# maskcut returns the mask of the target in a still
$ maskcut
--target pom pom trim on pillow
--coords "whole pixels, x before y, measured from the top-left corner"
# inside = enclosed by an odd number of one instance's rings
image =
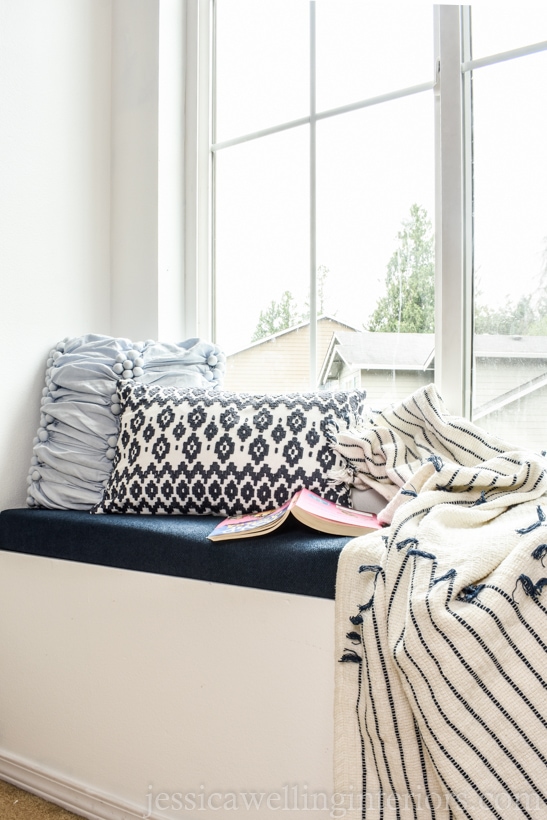
[[[350,507],[350,494],[346,485],[334,487],[329,479],[330,471],[346,465],[332,447],[335,435],[353,425],[364,409],[365,391],[262,394],[236,393],[195,388],[179,389],[120,383],[118,389],[121,412],[120,434],[112,473],[102,500],[92,511],[99,513],[192,514],[232,515],[263,511],[281,504],[303,487]]]
[[[140,342],[94,334],[64,340],[51,350],[46,365],[45,387],[42,392],[40,425],[33,443],[33,452],[28,478],[27,505],[31,507],[89,510],[100,501],[112,469],[118,435],[120,407],[116,390],[118,381],[218,388],[223,379],[225,357],[216,345],[196,339],[189,339],[180,343]]]

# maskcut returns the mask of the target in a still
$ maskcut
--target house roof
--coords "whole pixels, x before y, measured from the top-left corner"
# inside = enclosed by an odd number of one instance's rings
[[[547,385],[547,374],[544,373],[525,382],[511,389],[478,407],[473,407],[473,420],[476,421],[492,413],[497,412],[513,402],[521,399]]]
[[[336,378],[342,366],[363,370],[427,370],[433,364],[435,339],[434,334],[405,333],[349,332],[334,332],[322,366],[320,376],[321,385],[330,379]],[[483,334],[475,336],[474,353],[476,358],[543,358],[547,359],[547,336],[508,336]]]
[[[336,377],[341,364],[358,369],[369,369],[426,370],[431,364],[434,353],[434,334],[408,333],[404,334],[361,331],[363,332],[342,332],[334,333],[320,373],[320,383]]]
[[[475,337],[474,350],[476,357],[511,358],[547,358],[547,336],[496,335],[482,334]]]
[[[228,357],[236,355],[242,352],[259,346],[268,343],[288,334],[309,326],[309,319],[298,324],[282,330],[254,342],[229,354]],[[353,333],[359,332],[358,328],[335,317],[327,314],[323,314],[317,318],[318,322],[330,321],[346,327]]]

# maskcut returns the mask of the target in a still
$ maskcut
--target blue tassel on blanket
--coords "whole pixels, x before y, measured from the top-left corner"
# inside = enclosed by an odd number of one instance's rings
[[[537,509],[538,521],[537,521],[525,528],[518,529],[515,531],[519,534],[527,534],[543,524],[545,521],[545,514],[540,506],[538,504]]]
[[[451,569],[443,575],[438,578],[436,578],[432,581],[432,585],[436,584],[443,581],[452,580],[456,577],[457,573],[455,569]]]
[[[442,470],[443,466],[443,462],[441,457],[435,454],[430,456],[427,460],[427,461],[431,462],[434,466],[436,471],[439,472]]]
[[[547,585],[547,578],[542,578],[535,584],[528,576],[521,574],[518,578],[512,594],[513,600],[519,581],[520,581],[525,594],[537,602],[537,600],[542,591],[543,587]]]
[[[426,552],[421,550],[414,549],[410,549],[406,551],[408,556],[412,556],[421,557],[432,560],[436,560],[436,556],[431,553]]]
[[[457,597],[457,601],[458,600],[469,602],[473,601],[481,590],[485,587],[485,584],[477,584],[475,585],[471,584],[461,590],[461,591]]]
[[[543,560],[547,552],[547,544],[541,544],[536,547],[531,554],[531,557],[537,560],[541,560],[542,565],[544,566]]]
[[[342,663],[346,662],[357,663],[362,663],[362,658],[353,650],[345,649],[343,655],[338,661]]]
[[[410,546],[418,546],[419,543],[417,539],[413,537],[400,541],[396,545],[397,551],[401,551],[404,548]]]

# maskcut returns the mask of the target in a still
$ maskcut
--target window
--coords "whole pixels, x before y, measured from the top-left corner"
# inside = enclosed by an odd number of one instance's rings
[[[258,2],[254,0],[215,0],[215,52],[213,86],[214,251],[213,264],[216,299],[216,337],[228,353],[227,386],[234,389],[275,390],[339,387],[363,379],[362,331],[383,293],[386,265],[391,264],[393,279],[403,280],[415,249],[429,255],[422,263],[429,277],[430,314],[429,333],[433,334],[433,233],[434,199],[433,13],[431,8],[386,12],[363,2],[332,3]],[[407,392],[404,377],[393,378],[393,354],[365,375],[370,395],[382,401]],[[409,236],[419,222],[421,233],[415,242]],[[349,361],[343,347],[353,350]],[[384,48],[389,37],[391,50]]]
[[[474,252],[473,256],[475,337],[472,418],[506,440],[513,441],[518,430],[518,444],[538,449],[547,449],[547,395],[545,387],[547,378],[547,155],[544,148],[547,113],[545,96],[537,91],[547,87],[547,50],[536,51],[533,45],[538,34],[547,37],[547,10],[538,6],[516,15],[500,12],[497,25],[491,26],[491,16],[479,6],[472,14],[473,59],[466,68],[472,73],[473,123]]]
[[[547,120],[544,98],[533,91],[546,83],[547,13],[534,6],[533,19],[522,6],[506,17],[494,4],[471,7],[381,4],[247,0],[193,0],[188,13],[188,90],[197,89],[194,108],[188,106],[189,159],[197,165],[187,167],[187,189],[193,191],[187,218],[188,247],[186,288],[190,327],[198,334],[212,336],[228,352],[227,388],[254,390],[329,388],[361,383],[374,404],[396,400],[434,379],[450,410],[467,415],[506,438],[515,439],[515,424],[527,433],[529,446],[543,446],[540,417],[547,409],[547,323],[542,337],[542,318],[546,305],[547,170],[540,142]],[[516,325],[502,319],[522,314],[528,305],[528,321]]]

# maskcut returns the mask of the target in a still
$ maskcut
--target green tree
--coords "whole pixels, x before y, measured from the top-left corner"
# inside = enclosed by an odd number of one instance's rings
[[[279,301],[272,300],[267,308],[260,312],[257,326],[250,341],[254,342],[288,328],[298,323],[300,319],[300,315],[298,309],[295,299],[290,291],[285,291]]]
[[[432,227],[426,211],[423,207],[413,204],[410,209],[410,218],[403,221],[402,228],[398,233],[398,245],[387,265],[385,284],[385,295],[379,299],[366,327],[368,331],[383,332],[411,332],[426,333],[434,331],[434,237]]]
[[[434,238],[432,228],[425,209],[415,204],[410,208],[410,219],[404,220],[402,229],[398,232],[398,245],[387,266],[385,285],[385,295],[379,299],[366,327],[368,331],[400,332],[434,332]],[[475,295],[474,332],[478,334],[517,335],[547,335],[547,238],[544,244],[540,285],[533,294],[521,296],[516,303],[507,297],[505,304],[497,308],[490,308],[481,298],[480,285]]]
[[[477,299],[475,304],[474,325],[474,332],[478,334],[519,335],[539,335],[543,333],[539,328],[540,318],[532,303],[532,295],[520,297],[516,305],[509,298],[501,308],[492,309]]]
[[[254,342],[294,326],[299,323],[308,321],[310,317],[310,304],[309,297],[305,302],[303,312],[299,309],[296,300],[290,291],[285,291],[279,301],[272,300],[267,308],[260,312],[259,319],[250,341]],[[317,270],[317,316],[322,315],[325,311],[325,285],[329,270],[326,266],[319,266]]]

